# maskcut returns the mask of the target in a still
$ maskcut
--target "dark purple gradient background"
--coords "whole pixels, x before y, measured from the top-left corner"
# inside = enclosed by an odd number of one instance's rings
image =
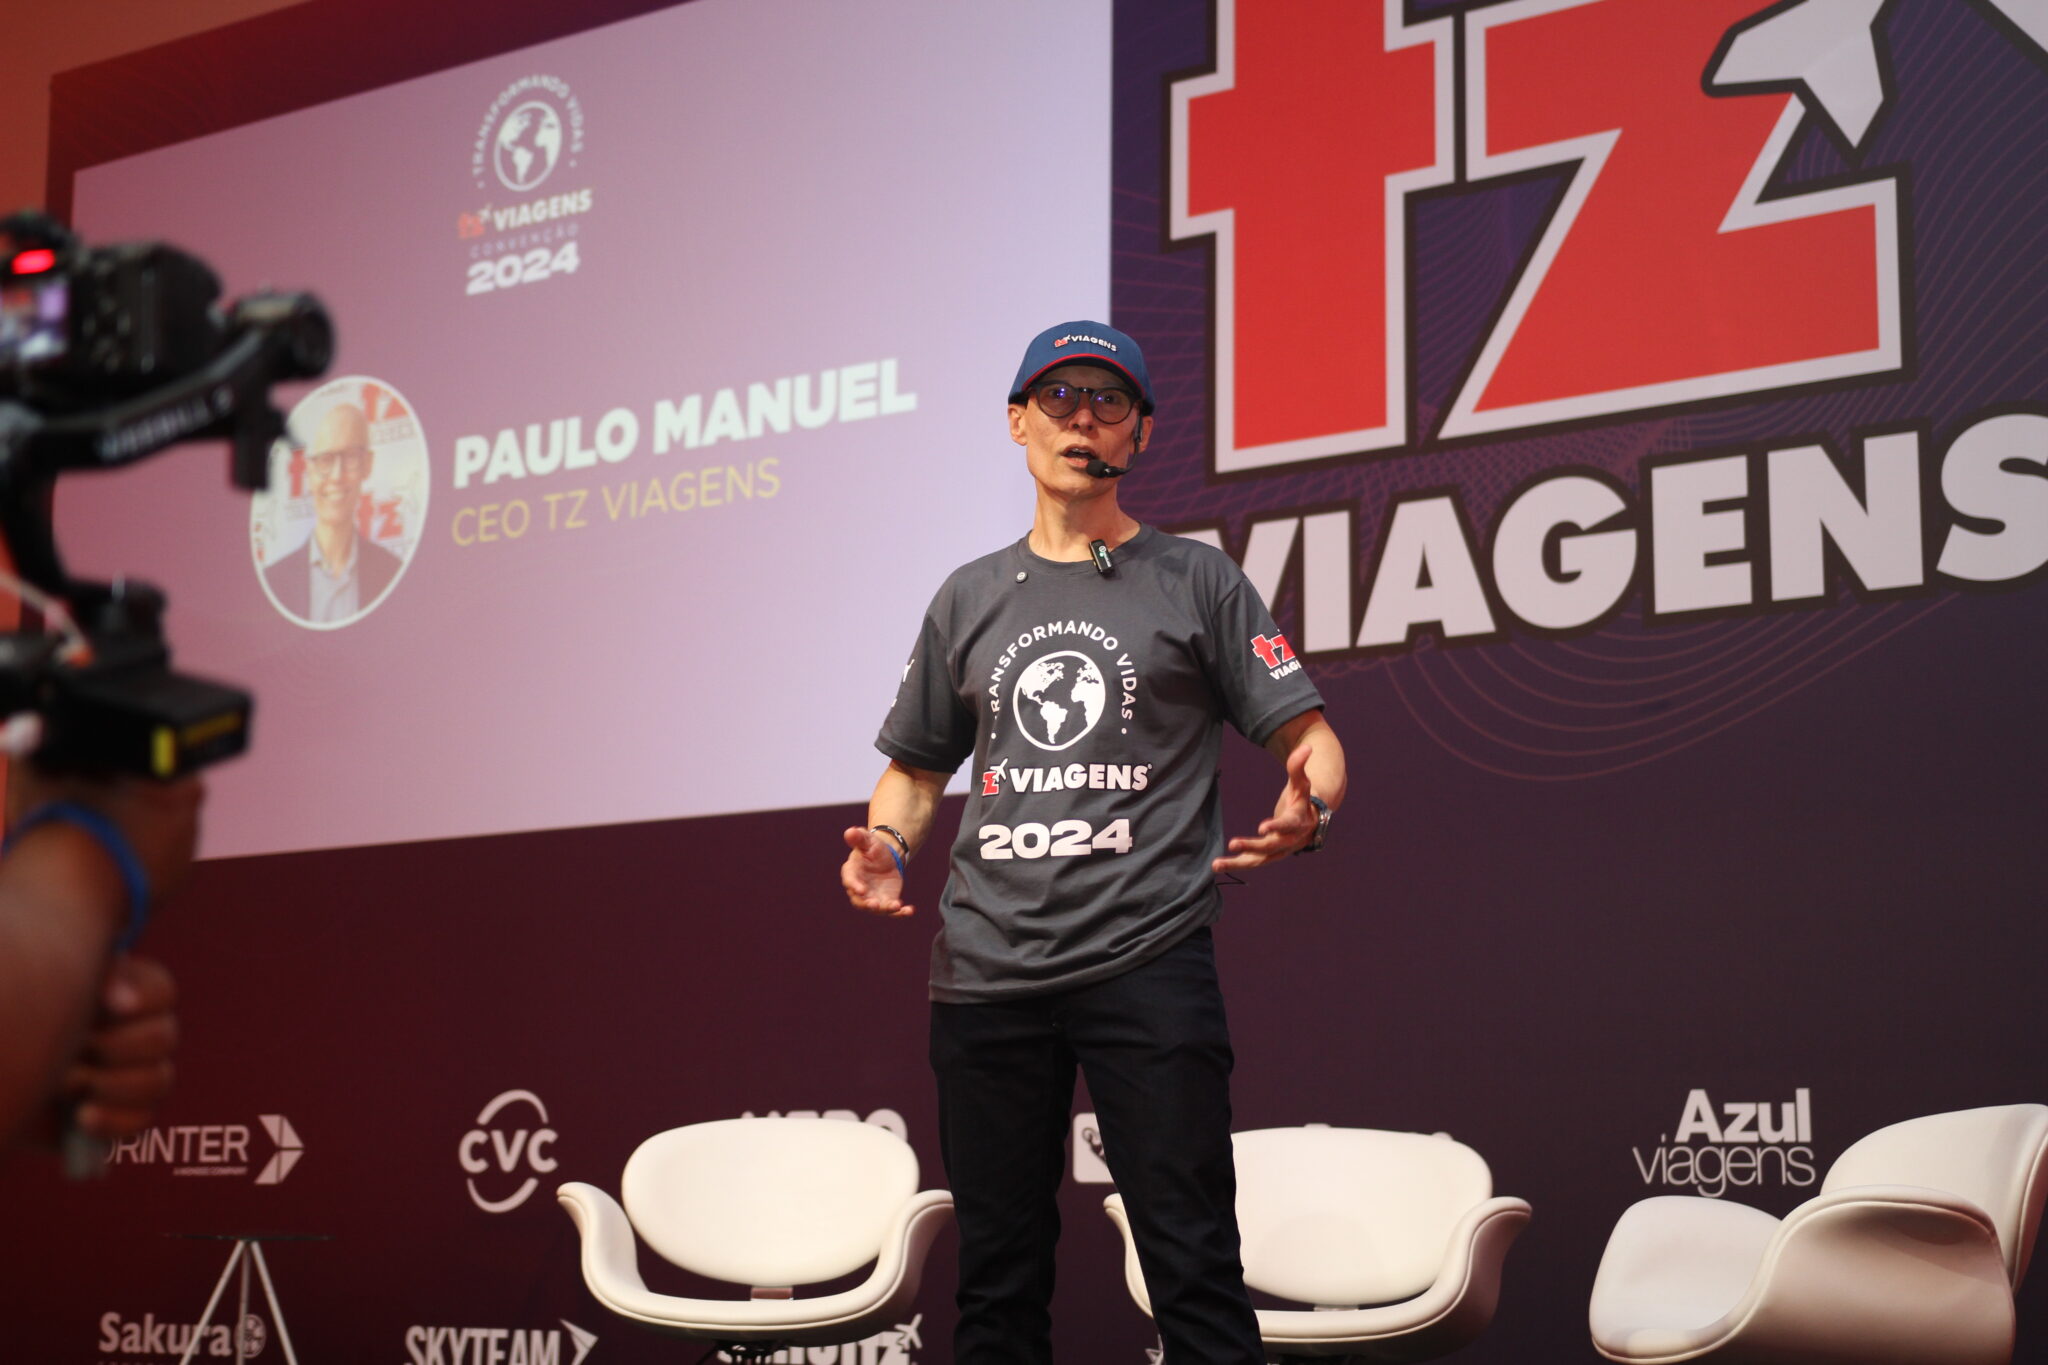
[[[1781,1101],[1810,1088],[1819,1167],[1869,1129],[1923,1112],[2048,1098],[2038,1008],[2044,927],[2042,588],[2030,585],[1659,627],[1625,614],[1597,633],[1312,664],[1353,762],[1354,786],[1328,853],[1263,871],[1229,892],[1219,943],[1237,1034],[1239,1126],[1310,1122],[1452,1132],[1488,1157],[1500,1192],[1531,1199],[1536,1222],[1510,1255],[1497,1320],[1462,1360],[1592,1363],[1585,1302],[1608,1228],[1646,1188],[1632,1156],[1672,1131],[1689,1088],[1723,1101]],[[836,830],[861,814],[849,807],[214,862],[151,939],[187,988],[185,1061],[167,1123],[292,1118],[307,1153],[287,1182],[271,1189],[130,1169],[78,1188],[18,1160],[3,1185],[35,1267],[0,1284],[23,1359],[91,1362],[101,1313],[193,1320],[219,1268],[216,1251],[159,1234],[250,1226],[337,1235],[275,1254],[277,1283],[304,1358],[402,1360],[409,1324],[549,1326],[563,1316],[600,1335],[589,1365],[694,1357],[604,1315],[580,1284],[569,1222],[542,1197],[498,1218],[470,1206],[455,1147],[486,1100],[516,1086],[539,1092],[560,1130],[558,1175],[611,1186],[636,1141],[670,1123],[787,1108],[898,1109],[934,1183],[940,1181],[922,1039],[925,921],[872,923],[846,910],[834,887]],[[1207,4],[1118,4],[1112,319],[1144,341],[1162,397],[1161,441],[1123,495],[1166,525],[1222,522],[1234,547],[1250,518],[1282,508],[1350,504],[1363,528],[1402,490],[1454,483],[1479,522],[1529,473],[1592,464],[1634,484],[1640,459],[1912,419],[1943,440],[1988,406],[2044,400],[2048,73],[1960,0],[1905,0],[1886,13],[1894,99],[1861,164],[1906,168],[1913,371],[1899,380],[1215,483],[1207,477],[1208,248],[1162,243],[1164,77],[1207,65],[1213,28]],[[575,19],[531,0],[478,16],[319,0],[218,36],[71,75],[57,85],[57,171],[528,42],[635,7],[600,4]],[[1555,191],[1541,183],[1450,191],[1413,206],[1419,412],[1440,408]],[[1068,1186],[1056,1322],[1059,1359],[1143,1365],[1154,1333],[1128,1301],[1099,1186]],[[1272,761],[1239,743],[1225,758],[1229,824],[1254,824],[1278,789]],[[927,1276],[919,1363],[948,1361],[951,1237]],[[2040,1278],[2021,1291],[2019,1361],[2048,1360]],[[1831,146],[1808,135],[1787,180],[1843,170]],[[1770,1185],[1739,1196],[1780,1214],[1812,1192]],[[922,860],[910,893],[928,905],[943,869]],[[847,715],[846,744],[864,746],[877,718]]]

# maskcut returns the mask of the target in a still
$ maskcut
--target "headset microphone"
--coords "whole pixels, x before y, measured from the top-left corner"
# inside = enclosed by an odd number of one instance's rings
[[[1131,472],[1132,465],[1128,463],[1122,466],[1112,465],[1095,456],[1091,455],[1084,467],[1084,472],[1095,479],[1112,479],[1119,478]],[[1134,461],[1142,446],[1142,426],[1133,434],[1131,458]]]

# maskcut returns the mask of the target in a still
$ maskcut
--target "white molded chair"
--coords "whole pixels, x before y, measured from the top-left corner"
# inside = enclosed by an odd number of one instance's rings
[[[2048,1107],[2018,1104],[1922,1117],[1880,1129],[1850,1146],[1832,1166],[1818,1194],[1781,1220],[1743,1205],[1699,1197],[1655,1197],[1629,1207],[1611,1234],[1592,1292],[1589,1319],[1593,1342],[1602,1355],[1628,1365],[1656,1365],[1711,1357],[1717,1365],[1805,1362],[1852,1365],[2001,1365],[2012,1357],[2014,1333],[2013,1293],[2025,1272],[2048,1187]]]
[[[1258,1310],[1259,1330],[1268,1350],[1282,1357],[1354,1356],[1377,1361],[1420,1361],[1452,1351],[1475,1337],[1494,1315],[1504,1254],[1532,1216],[1528,1202],[1493,1196],[1490,1170],[1476,1152],[1446,1136],[1320,1127],[1251,1130],[1234,1135],[1238,1210],[1246,1285],[1268,1295],[1317,1306],[1314,1310]],[[1141,1309],[1152,1310],[1121,1195],[1111,1195],[1104,1208],[1124,1239],[1126,1284]]]
[[[670,1130],[643,1142],[625,1165],[621,1204],[596,1187],[575,1181],[560,1186],[557,1197],[580,1231],[585,1283],[601,1304],[627,1319],[674,1334],[709,1341],[742,1358],[758,1358],[784,1346],[837,1344],[861,1339],[899,1323],[915,1296],[929,1244],[952,1214],[952,1195],[943,1189],[919,1192],[917,1156],[899,1137],[869,1124],[824,1118],[752,1118],[702,1123]],[[748,1299],[694,1299],[648,1290],[636,1265],[635,1232],[664,1259],[695,1274],[752,1287]],[[793,1287],[845,1277],[871,1261],[874,1271],[857,1287],[809,1299],[794,1296]]]

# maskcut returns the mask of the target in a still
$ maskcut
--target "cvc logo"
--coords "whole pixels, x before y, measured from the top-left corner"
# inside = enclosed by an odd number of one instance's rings
[[[538,1187],[538,1175],[553,1173],[559,1164],[551,1153],[558,1136],[540,1099],[532,1091],[517,1089],[502,1093],[490,1101],[477,1116],[476,1126],[463,1136],[458,1147],[459,1162],[468,1175],[466,1182],[470,1198],[480,1210],[498,1215],[520,1207]],[[484,1186],[502,1190],[523,1172],[530,1172],[510,1192],[494,1199],[479,1188],[478,1177],[485,1177]]]

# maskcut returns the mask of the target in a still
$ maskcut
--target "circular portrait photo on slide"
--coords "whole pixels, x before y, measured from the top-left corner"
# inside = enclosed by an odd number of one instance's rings
[[[426,441],[414,409],[390,383],[366,376],[348,376],[327,382],[297,404],[289,415],[287,433],[272,448],[269,489],[253,496],[251,507],[252,560],[263,589],[279,612],[298,626],[319,630],[339,628],[363,619],[395,590],[420,539],[428,503],[429,469]]]

